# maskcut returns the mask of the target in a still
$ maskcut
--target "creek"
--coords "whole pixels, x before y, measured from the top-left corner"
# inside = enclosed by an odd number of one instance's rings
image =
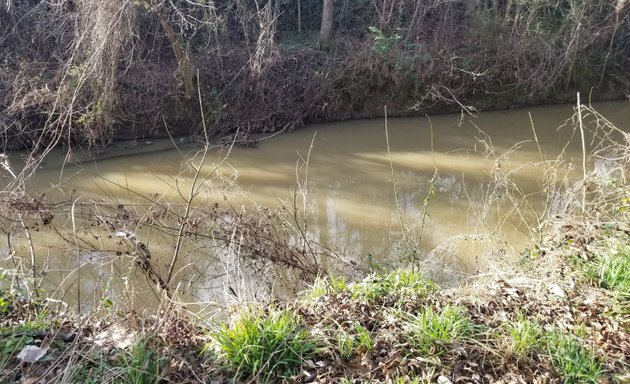
[[[293,227],[299,226],[302,235],[358,269],[387,269],[411,260],[426,266],[432,277],[447,284],[459,282],[472,274],[488,271],[506,259],[515,259],[530,243],[541,216],[548,209],[563,210],[544,191],[545,166],[562,154],[557,183],[579,179],[582,171],[582,151],[580,134],[572,120],[574,107],[562,105],[481,113],[477,116],[454,114],[412,118],[389,118],[385,130],[385,119],[359,120],[309,126],[298,131],[261,140],[255,148],[210,149],[196,183],[206,183],[193,202],[193,207],[228,206],[244,214],[282,207]],[[166,270],[175,245],[173,238],[137,228],[110,227],[109,242],[99,239],[104,230],[78,229],[71,212],[80,203],[107,203],[138,210],[157,201],[162,206],[184,206],[195,176],[185,160],[198,164],[200,143],[165,140],[118,143],[116,149],[94,160],[75,152],[72,162],[64,162],[68,153],[62,149],[55,150],[46,159],[29,185],[30,192],[45,193],[48,200],[67,201],[65,211],[55,214],[56,232],[42,227],[32,235],[37,263],[47,270],[42,285],[65,302],[76,303],[78,297],[87,308],[100,300],[131,300],[139,308],[150,308],[155,302],[149,282],[132,264],[121,259],[115,240],[132,236],[147,246],[157,269]],[[258,281],[226,253],[190,240],[183,246],[174,276],[186,302],[219,303],[234,297],[255,299],[266,289],[285,297],[291,290],[273,280],[266,285]],[[627,130],[630,113],[629,102],[596,103],[595,108],[620,128]],[[16,230],[13,255],[28,260],[28,247],[22,231]],[[16,264],[4,255],[0,267],[13,269]],[[10,245],[3,239],[0,248],[8,254]],[[322,266],[329,269],[334,263],[323,257]],[[19,167],[19,154],[12,154],[13,165]],[[59,232],[65,235],[66,241],[59,241]],[[262,274],[272,275],[268,265]],[[274,271],[275,280],[283,272]],[[84,243],[72,240],[82,236]]]

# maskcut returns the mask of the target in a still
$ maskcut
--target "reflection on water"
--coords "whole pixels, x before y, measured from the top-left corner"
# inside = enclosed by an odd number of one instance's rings
[[[230,204],[237,209],[255,204],[265,207],[283,206],[307,213],[300,221],[307,237],[362,265],[381,266],[395,265],[404,259],[420,260],[433,266],[435,275],[450,268],[447,279],[488,267],[488,262],[525,247],[531,235],[530,228],[542,210],[542,168],[535,165],[556,158],[564,148],[563,168],[570,172],[581,172],[581,147],[572,125],[565,122],[574,114],[571,106],[551,106],[519,110],[483,113],[477,117],[445,115],[428,118],[389,118],[387,138],[383,119],[353,121],[313,126],[293,133],[260,142],[257,149],[234,148],[227,159],[214,153],[206,160],[201,175],[210,177],[212,188],[201,190],[195,200],[197,205]],[[149,144],[141,143],[118,152],[116,157],[61,167],[61,160],[67,153],[53,154],[38,172],[30,188],[60,198],[60,185],[66,191],[73,189],[72,199],[87,201],[96,198],[126,206],[140,206],[157,201],[166,206],[183,204],[190,191],[193,174],[183,161],[180,150],[190,159],[199,148],[193,144],[181,144],[178,151],[166,140]],[[129,289],[148,292],[148,285],[136,268],[111,251],[122,240],[95,238],[81,247],[93,250],[78,257],[56,240],[56,235],[43,232],[37,233],[37,257],[50,268],[46,278],[52,287],[65,279],[66,299],[73,296],[77,277],[80,272],[83,296],[117,294]],[[226,295],[255,295],[258,288],[242,274],[226,247],[211,239],[202,239],[187,245],[176,276],[190,300],[215,301]],[[173,240],[148,231],[135,234],[150,250],[159,268],[165,268],[173,251]],[[622,128],[630,113],[628,102],[597,104],[598,110]],[[137,154],[139,149],[156,148],[160,151]],[[66,228],[72,228],[70,216],[55,219],[67,221]],[[239,292],[247,284],[255,292]],[[135,232],[136,228],[115,228],[115,230]],[[153,299],[146,295],[141,299],[145,305]],[[225,177],[219,178],[215,169]]]

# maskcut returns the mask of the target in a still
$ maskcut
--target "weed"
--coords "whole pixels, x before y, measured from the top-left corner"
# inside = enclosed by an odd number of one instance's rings
[[[342,360],[346,361],[350,361],[354,355],[355,345],[355,340],[354,336],[349,334],[345,332],[339,332],[336,337],[335,343],[336,345],[336,349],[340,356]]]
[[[13,301],[9,292],[0,288],[0,314],[6,314],[10,311],[12,301]]]
[[[311,302],[327,295],[337,294],[348,291],[349,287],[344,277],[337,278],[333,276],[328,276],[330,277],[317,278],[311,287],[311,288],[305,291],[301,295],[302,301],[307,302]]]
[[[354,327],[356,334],[359,348],[368,353],[372,348],[373,344],[372,338],[370,332],[366,328],[359,324],[356,324]]]
[[[433,368],[427,372],[423,372],[421,376],[414,375],[402,376],[396,376],[392,378],[390,382],[393,384],[429,384],[434,383],[433,377],[435,373],[435,369]]]
[[[477,327],[470,320],[467,314],[463,309],[453,306],[447,306],[438,312],[430,307],[425,307],[418,315],[410,317],[407,322],[409,342],[423,353],[428,354],[440,354],[440,348],[457,340],[465,339],[474,335],[477,331]]]
[[[622,248],[612,252],[600,259],[597,272],[598,272],[598,282],[601,287],[611,290],[630,299],[630,248]]]
[[[359,324],[355,324],[351,332],[346,332],[342,329],[336,332],[335,343],[336,350],[344,361],[351,361],[356,351],[357,352],[366,353],[372,349],[373,345],[371,334],[366,328]]]
[[[160,373],[165,363],[165,358],[160,356],[157,350],[159,347],[153,338],[147,337],[139,340],[133,347],[131,353],[126,353],[121,356],[121,364],[123,368],[123,372],[122,376],[119,380],[113,381],[117,384],[156,384],[160,381],[161,377]]]
[[[550,331],[545,338],[547,348],[553,367],[563,376],[563,383],[599,383],[602,370],[601,362],[594,356],[593,352],[584,347],[581,341],[576,336],[562,334],[557,331]]]
[[[24,347],[33,343],[35,338],[24,333],[14,333],[16,334],[3,335],[0,344],[0,368],[4,367],[10,358],[18,354]]]
[[[237,377],[250,376],[258,376],[262,382],[267,382],[278,376],[287,376],[295,373],[305,359],[316,351],[317,345],[310,337],[308,331],[303,329],[301,319],[290,311],[272,308],[266,313],[261,310],[253,310],[246,312],[230,327],[226,325],[212,334],[213,341],[218,361],[234,373]]]
[[[387,274],[383,276],[373,276],[366,279],[360,283],[352,285],[351,290],[354,298],[361,298],[368,301],[372,301],[385,296],[398,296],[402,299],[414,299],[426,297],[438,287],[434,283],[418,273],[410,270],[399,270]]]
[[[538,323],[527,320],[524,316],[520,315],[517,321],[509,323],[505,326],[510,337],[509,350],[519,359],[523,359],[531,356],[540,345],[540,340],[543,334],[543,329]]]
[[[0,328],[0,367],[4,366],[7,363],[8,359],[20,352],[25,347],[34,343],[35,341],[34,335],[38,332],[46,329],[49,325],[46,324],[46,313],[42,313],[33,320],[23,322],[14,326],[8,327]]]
[[[90,352],[85,360],[78,362],[75,364],[69,364],[68,369],[68,378],[67,382],[72,383],[93,384],[99,384],[108,381],[103,379],[111,369],[104,359],[103,353],[101,353],[96,357],[94,353]],[[65,383],[66,381],[63,380],[60,382]],[[119,378],[118,382],[123,380]]]

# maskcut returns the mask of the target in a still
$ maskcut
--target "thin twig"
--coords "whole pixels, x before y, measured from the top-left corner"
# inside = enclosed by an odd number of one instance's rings
[[[582,153],[582,168],[583,172],[582,187],[582,214],[584,219],[586,219],[586,181],[587,177],[586,160],[586,150],[585,137],[582,116],[582,108],[580,100],[580,94],[578,91],[577,96],[577,109],[579,126],[581,135]]]

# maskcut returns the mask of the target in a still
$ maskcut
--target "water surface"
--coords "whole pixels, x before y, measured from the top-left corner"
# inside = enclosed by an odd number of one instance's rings
[[[483,269],[489,269],[501,257],[512,257],[529,244],[538,216],[544,211],[543,171],[540,164],[563,155],[562,168],[570,178],[581,175],[582,150],[579,133],[570,119],[574,112],[572,106],[547,106],[507,111],[485,112],[476,117],[455,114],[418,118],[389,118],[386,129],[384,119],[362,120],[316,125],[259,142],[258,148],[233,148],[231,152],[211,150],[196,182],[208,178],[194,201],[193,207],[210,207],[215,203],[248,213],[279,206],[298,211],[296,223],[308,239],[360,267],[383,268],[411,260],[429,265],[436,278],[456,280]],[[177,142],[178,150],[170,140],[127,143],[104,159],[62,164],[67,152],[56,150],[38,171],[30,188],[55,199],[82,203],[100,201],[139,209],[159,200],[160,204],[185,205],[194,175],[185,161],[200,162],[199,144]],[[140,306],[153,301],[145,278],[132,264],[109,258],[118,241],[131,233],[150,249],[156,268],[165,271],[174,247],[173,236],[160,236],[154,232],[111,227],[112,239],[90,242],[91,252],[72,247],[72,242],[59,243],[58,236],[43,229],[33,237],[37,259],[49,267],[44,283],[53,288],[65,280],[59,296],[68,301],[76,300],[77,278],[83,301],[114,297],[131,288],[139,292]],[[176,277],[188,301],[220,301],[236,294],[254,296],[264,289],[242,272],[226,251],[218,251],[202,241],[186,244]],[[621,128],[626,130],[630,109],[628,101],[597,104],[596,109]],[[68,207],[65,215],[54,218],[66,235],[76,232]],[[283,287],[272,282],[273,289],[282,293]],[[22,245],[19,250],[25,258],[28,252]]]

